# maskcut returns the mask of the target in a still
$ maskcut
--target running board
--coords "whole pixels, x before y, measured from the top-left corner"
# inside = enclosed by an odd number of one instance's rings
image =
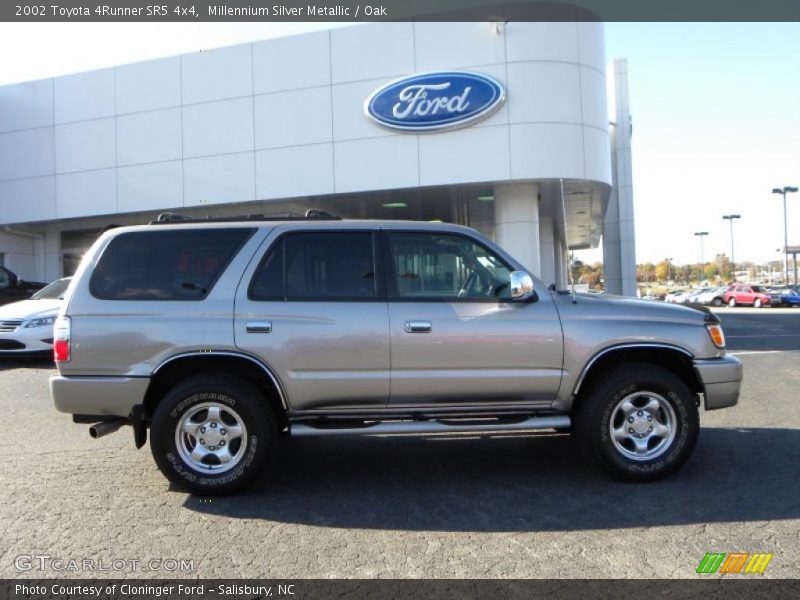
[[[379,422],[369,425],[350,427],[336,427],[328,425],[321,427],[317,427],[300,423],[290,425],[290,432],[293,437],[321,436],[362,435],[406,434],[458,433],[469,432],[495,432],[520,431],[544,429],[568,428],[571,422],[569,416],[563,415],[532,417],[525,420],[511,423],[505,422],[472,424],[468,422],[448,421],[409,421]]]

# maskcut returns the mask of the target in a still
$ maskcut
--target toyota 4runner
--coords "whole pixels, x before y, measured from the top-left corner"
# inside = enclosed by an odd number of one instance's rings
[[[56,408],[87,424],[96,438],[130,424],[137,448],[149,437],[154,460],[167,479],[197,494],[228,493],[250,483],[273,454],[281,436],[310,436],[546,430],[568,431],[613,474],[626,480],[650,481],[672,473],[688,459],[698,437],[700,404],[709,410],[736,405],[742,376],[741,361],[726,354],[722,329],[712,312],[627,298],[560,292],[534,278],[513,257],[469,228],[441,223],[342,220],[318,211],[304,217],[195,221],[164,215],[149,225],[112,229],[101,236],[83,259],[55,324],[54,352],[58,373],[49,380]]]

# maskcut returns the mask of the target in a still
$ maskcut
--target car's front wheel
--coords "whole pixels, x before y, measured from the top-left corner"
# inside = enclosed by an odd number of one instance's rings
[[[272,411],[258,388],[246,380],[223,374],[206,374],[192,377],[178,384],[168,392],[159,404],[153,416],[151,431],[151,449],[158,467],[167,478],[180,487],[201,495],[227,494],[237,490],[251,482],[274,451],[277,435],[277,429]]]
[[[737,302],[735,298],[731,297],[728,301],[728,306],[731,307],[735,307],[737,304]]]
[[[615,476],[628,481],[653,481],[668,476],[682,466],[691,454],[699,433],[699,416],[695,397],[683,381],[671,372],[658,366],[646,364],[616,366],[600,377],[586,397],[580,399],[576,416],[575,432],[584,448]]]
[[[723,305],[723,301],[720,297],[716,297],[711,301],[712,306],[717,307],[719,307]]]
[[[762,305],[762,301],[760,298],[756,298],[754,301],[754,308],[761,308],[763,304]]]

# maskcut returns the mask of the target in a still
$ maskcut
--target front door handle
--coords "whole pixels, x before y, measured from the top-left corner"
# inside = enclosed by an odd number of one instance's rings
[[[271,333],[272,329],[272,321],[248,321],[246,324],[246,331],[249,333]]]
[[[416,320],[411,321],[405,321],[404,328],[407,333],[428,333],[432,331],[432,324],[430,321]]]

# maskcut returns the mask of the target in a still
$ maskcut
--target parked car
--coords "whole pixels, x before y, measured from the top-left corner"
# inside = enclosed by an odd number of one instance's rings
[[[685,291],[681,290],[683,291],[679,291],[668,293],[665,297],[665,302],[669,303],[680,304],[684,304],[689,295],[689,291]]]
[[[15,273],[4,267],[0,267],[0,305],[4,305],[13,302],[29,298],[33,293],[45,287],[46,283],[24,281],[18,277]]]
[[[772,307],[795,307],[800,306],[800,291],[793,288],[777,288],[769,291],[769,293]]]
[[[713,306],[718,307],[724,305],[724,296],[729,286],[718,286],[720,287],[710,288],[701,293],[697,297],[697,304],[708,306]]]
[[[684,302],[684,304],[702,304],[700,297],[712,290],[714,288],[702,287],[688,293]]]
[[[745,284],[737,284],[729,286],[723,297],[724,303],[732,307],[739,305],[751,305],[757,308],[770,305],[771,300],[770,296],[761,286]]]
[[[87,425],[95,438],[131,424],[137,448],[149,437],[154,460],[165,476],[180,487],[202,494],[228,493],[248,484],[275,454],[275,445],[283,436],[328,436],[548,430],[570,431],[588,453],[619,478],[638,482],[663,478],[678,469],[692,452],[699,432],[699,406],[712,410],[737,404],[742,376],[741,361],[725,352],[724,334],[714,313],[627,298],[555,291],[531,276],[517,260],[470,228],[444,223],[341,220],[318,212],[285,220],[195,221],[166,217],[147,226],[123,227],[103,233],[85,256],[56,321],[54,351],[58,373],[49,380],[56,409]]]
[[[55,281],[32,295],[30,299],[19,301],[0,307],[0,354],[53,353],[53,325],[64,297],[70,278],[64,278]]]

